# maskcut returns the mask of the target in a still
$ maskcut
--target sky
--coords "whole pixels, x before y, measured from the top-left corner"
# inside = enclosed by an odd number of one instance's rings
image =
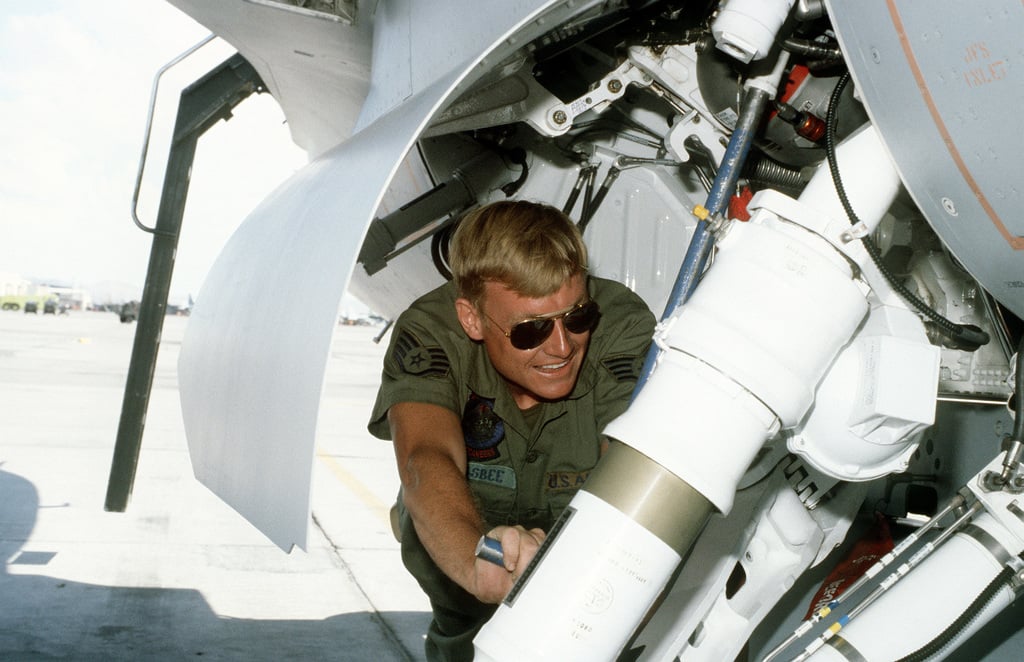
[[[161,67],[210,33],[164,0],[41,0],[0,4],[0,273],[90,288],[97,299],[127,291],[141,293],[149,258],[150,236],[133,225],[131,208],[154,76]],[[220,122],[199,141],[171,288],[172,304],[198,294],[205,275],[231,233],[264,196],[306,162],[306,154],[292,143],[281,110],[269,94],[253,95],[237,107],[230,122]],[[181,89],[235,52],[218,39],[163,76],[137,214],[145,225],[154,225],[176,101]]]

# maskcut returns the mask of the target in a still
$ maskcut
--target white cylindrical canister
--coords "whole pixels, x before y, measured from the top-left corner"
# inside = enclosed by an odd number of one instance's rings
[[[532,660],[539,661],[588,660],[613,660],[655,599],[681,558],[670,546],[625,514],[587,491],[579,491],[560,521],[565,533],[551,532],[558,540],[543,556],[543,562],[531,567],[475,639],[476,660]]]
[[[777,33],[793,7],[795,0],[725,0],[720,7],[719,13],[712,25],[712,32],[716,40],[718,49],[745,63],[765,57],[773,46]]]

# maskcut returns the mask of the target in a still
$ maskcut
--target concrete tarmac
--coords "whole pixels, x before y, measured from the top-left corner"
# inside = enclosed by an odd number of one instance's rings
[[[308,551],[283,552],[192,477],[177,395],[176,363],[187,317],[167,317],[132,498],[125,513],[106,513],[103,507],[135,325],[121,324],[114,313],[79,312],[63,316],[0,312],[0,642],[0,660],[374,660],[378,662],[420,660],[430,605],[402,566],[387,515],[399,487],[390,443],[369,436],[364,426],[376,391],[384,345],[371,342],[381,328],[339,326],[332,349],[322,402],[313,487],[313,527]]]

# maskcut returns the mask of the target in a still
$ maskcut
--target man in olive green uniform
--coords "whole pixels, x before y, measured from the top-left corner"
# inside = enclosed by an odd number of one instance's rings
[[[397,321],[385,360],[381,387],[368,429],[377,437],[393,439],[402,488],[398,506],[403,561],[432,601],[433,617],[425,649],[429,660],[470,660],[473,656],[472,640],[535,554],[546,532],[589,474],[604,449],[601,429],[626,408],[653,332],[654,319],[644,302],[627,288],[615,282],[587,276],[586,250],[576,226],[561,212],[545,205],[519,201],[494,203],[476,210],[463,219],[453,238],[451,252],[453,281],[421,297]],[[474,558],[475,545],[484,534],[503,543],[504,568]]]

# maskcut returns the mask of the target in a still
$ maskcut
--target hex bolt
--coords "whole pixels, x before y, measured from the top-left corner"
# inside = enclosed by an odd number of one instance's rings
[[[620,80],[616,79],[613,79],[608,82],[607,87],[608,91],[614,94],[619,93],[622,89],[622,84]]]

